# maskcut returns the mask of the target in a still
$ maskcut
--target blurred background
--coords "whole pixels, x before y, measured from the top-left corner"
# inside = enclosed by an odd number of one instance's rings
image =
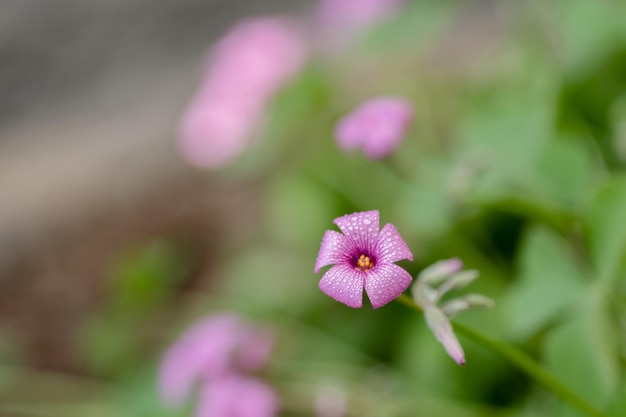
[[[308,2],[268,1],[255,3],[215,1],[127,2],[42,1],[4,1],[1,6],[0,122],[1,126],[0,157],[0,230],[3,330],[16,336],[20,352],[44,367],[76,369],[76,355],[70,345],[82,318],[106,298],[107,269],[125,251],[162,237],[180,234],[200,256],[211,256],[206,266],[219,262],[221,241],[228,235],[236,236],[255,227],[255,180],[212,178],[186,164],[177,153],[175,142],[178,121],[198,84],[210,43],[238,19],[251,15],[304,10]]]
[[[125,361],[126,342],[108,338],[112,333],[127,338],[141,352],[159,352],[163,346],[151,346],[155,334],[135,337],[137,322],[123,330],[116,327],[117,318],[105,319],[113,299],[129,291],[151,303],[164,300],[163,287],[154,282],[165,278],[177,291],[210,284],[230,242],[253,231],[258,217],[258,184],[254,178],[218,178],[188,166],[178,154],[175,143],[178,121],[198,84],[210,44],[238,19],[256,14],[302,12],[309,4],[305,1],[136,1],[8,1],[0,3],[0,202],[0,348],[3,365],[20,365],[16,374],[3,368],[0,403],[34,404],[53,400],[62,403],[74,400],[75,392],[90,386],[89,379],[99,374],[90,364],[91,350],[85,344],[111,343]],[[98,341],[88,336],[94,320],[107,328]],[[128,282],[114,270],[121,263],[125,274],[133,275]],[[39,415],[40,411],[23,412],[14,415]],[[120,363],[109,374],[123,371]],[[146,390],[154,390],[154,381]]]
[[[345,416],[579,416],[502,359],[462,339],[469,363],[461,368],[448,358],[418,316],[395,302],[379,310],[347,308],[319,292],[313,268],[321,239],[335,217],[360,210],[381,210],[381,224],[394,223],[415,254],[416,263],[400,263],[414,275],[435,260],[460,256],[468,267],[482,271],[475,290],[496,300],[496,310],[466,313],[459,320],[523,348],[588,400],[617,416],[626,416],[624,370],[626,362],[626,176],[626,5],[621,1],[522,2],[413,0],[348,32],[349,16],[328,26],[316,20],[321,2],[314,0],[165,0],[161,1],[3,0],[0,4],[0,416],[193,416],[193,403],[180,411],[162,406],[156,389],[160,357],[179,334],[197,319],[225,309],[273,327],[277,334],[274,354],[263,376],[281,394],[281,416],[340,417],[332,411],[315,411],[321,393],[334,392],[346,404]],[[212,44],[244,17],[285,14],[299,22],[307,44],[307,63],[272,96],[262,123],[243,154],[219,169],[193,166],[180,151],[179,124],[207,72],[207,54]],[[367,98],[382,95],[405,95],[415,106],[414,125],[398,152],[384,161],[371,161],[359,153],[343,154],[334,143],[333,128],[338,119]]]

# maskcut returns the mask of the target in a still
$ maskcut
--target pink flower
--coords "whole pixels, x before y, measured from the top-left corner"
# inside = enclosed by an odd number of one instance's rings
[[[203,319],[191,326],[164,355],[159,372],[159,389],[162,400],[169,406],[176,407],[183,405],[197,384],[201,386],[201,410],[225,407],[224,399],[212,405],[216,396],[216,392],[229,393],[233,396],[250,397],[251,401],[257,401],[266,404],[272,403],[276,409],[275,397],[271,389],[261,382],[242,375],[259,368],[266,362],[272,349],[273,339],[268,330],[250,325],[238,316],[231,314],[221,314]],[[245,416],[256,417],[270,416],[275,414],[245,414]],[[241,415],[234,412],[229,414],[219,414],[226,417]],[[210,416],[213,414],[203,414],[199,412],[198,416]],[[270,410],[268,405],[264,410]]]
[[[372,25],[386,19],[395,14],[403,7],[404,0],[321,0],[317,10],[317,20],[322,27],[334,30],[349,30],[358,29]]]
[[[344,234],[329,230],[324,235],[315,267],[316,274],[322,267],[334,264],[323,276],[318,287],[329,296],[351,307],[361,308],[364,288],[374,308],[379,308],[399,296],[411,283],[412,279],[409,273],[393,263],[403,259],[413,260],[413,256],[394,225],[386,224],[379,233],[379,211],[369,211],[356,213],[337,218],[334,222]]]
[[[252,136],[263,120],[265,109],[275,93],[297,73],[304,63],[306,52],[304,38],[295,22],[289,19],[280,17],[266,17],[242,21],[217,43],[211,51],[207,73],[195,97],[182,118],[180,129],[180,149],[185,159],[193,165],[206,168],[218,168],[229,164],[246,149]]]
[[[366,156],[373,159],[380,159],[385,157],[395,150],[404,138],[412,122],[413,107],[409,101],[399,98],[388,98],[382,97],[366,101],[349,114],[340,120],[335,130],[335,134],[338,145],[347,152],[361,147]]]
[[[275,393],[268,385],[259,380],[234,374],[230,374],[204,386],[200,394],[200,399],[196,413],[196,417],[272,417],[278,414],[278,401]]]

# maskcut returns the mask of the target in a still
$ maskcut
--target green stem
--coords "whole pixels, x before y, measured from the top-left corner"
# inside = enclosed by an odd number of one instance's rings
[[[586,415],[593,417],[608,417],[608,415],[596,409],[576,393],[562,383],[555,377],[542,367],[526,353],[519,349],[511,345],[504,342],[494,340],[471,328],[455,322],[453,326],[457,333],[469,339],[496,354],[502,356],[545,388]],[[402,294],[396,300],[418,312],[422,312],[421,307],[414,303],[409,296]]]

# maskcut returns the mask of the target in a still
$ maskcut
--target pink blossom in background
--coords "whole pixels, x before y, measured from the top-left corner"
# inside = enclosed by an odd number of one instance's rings
[[[220,102],[212,97],[207,97],[196,98],[185,114],[180,129],[180,140],[179,144],[180,150],[185,160],[192,165],[203,168],[219,168],[227,165],[244,152],[248,145],[249,139],[261,119],[261,112],[257,111],[244,112],[235,105]]]
[[[291,19],[284,17],[266,17],[244,20],[237,25],[214,46],[214,54],[213,65],[210,73],[216,82],[207,86],[217,92],[229,94],[236,93],[264,95],[272,94],[300,70],[306,58],[306,48],[304,38],[298,23]]]
[[[384,20],[398,13],[404,5],[405,1],[401,0],[321,0],[318,6],[316,16],[319,25],[327,30],[342,31],[348,31],[367,27]]]
[[[251,402],[263,405],[258,407],[260,414],[231,412],[217,415],[247,417],[258,417],[273,416],[266,410],[275,410],[277,402],[273,390],[262,382],[247,376],[248,373],[257,369],[265,364],[271,352],[273,344],[273,336],[268,329],[250,324],[237,315],[224,313],[203,319],[192,325],[167,351],[162,360],[159,372],[159,392],[164,403],[172,407],[179,407],[185,403],[196,386],[200,386],[200,404],[197,416],[202,417],[209,417],[215,414],[202,414],[201,410],[224,409],[228,407],[224,399],[215,393],[222,393],[228,398],[248,398]],[[234,411],[244,406],[231,405]]]
[[[247,148],[253,135],[264,119],[266,107],[279,89],[292,79],[304,64],[307,53],[304,37],[297,23],[286,17],[266,17],[244,20],[231,29],[212,49],[209,57],[208,68],[201,85],[181,121],[179,147],[184,158],[193,165],[205,168],[218,168],[228,165]]]
[[[368,158],[379,159],[389,156],[404,139],[412,123],[413,115],[413,105],[403,98],[381,97],[366,101],[338,122],[334,132],[338,144],[344,151],[351,151],[360,148]]]
[[[216,380],[204,386],[200,394],[200,400],[196,412],[196,417],[272,417],[278,414],[278,400],[273,390],[265,383],[257,379],[231,374]]]
[[[361,308],[364,288],[374,308],[379,308],[396,298],[409,287],[412,281],[411,274],[393,263],[405,259],[413,260],[413,255],[393,224],[387,224],[379,231],[379,211],[367,211],[343,216],[333,220],[343,234],[332,230],[325,233],[315,266],[315,272],[328,265],[335,265],[326,272],[320,281],[319,288],[332,298],[354,308]]]

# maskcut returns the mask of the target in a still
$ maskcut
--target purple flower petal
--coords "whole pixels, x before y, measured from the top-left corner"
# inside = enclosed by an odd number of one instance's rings
[[[412,281],[411,275],[402,268],[394,264],[378,264],[375,268],[368,272],[365,279],[364,287],[374,309],[378,308],[388,303],[396,298],[400,295],[408,288]]]
[[[379,232],[379,213],[376,209],[372,211],[360,212],[340,217],[333,221],[338,226],[345,236],[352,240],[359,249],[370,254],[374,249],[377,236]]]
[[[338,122],[335,132],[337,143],[343,150],[348,151],[361,147],[366,156],[372,159],[381,159],[392,153],[404,139],[408,130],[412,124],[413,112],[412,104],[405,99],[392,97],[379,97],[364,102]]]
[[[196,417],[275,417],[278,412],[278,403],[276,395],[270,387],[259,380],[240,376],[236,374],[229,374],[215,380],[204,386],[201,392],[196,412]]]
[[[365,287],[375,309],[382,306],[398,296],[409,286],[412,280],[410,275],[400,267],[395,266],[393,262],[403,259],[413,259],[413,256],[394,225],[388,224],[379,232],[379,212],[375,210],[345,215],[334,220],[344,235],[329,230],[324,237],[315,267],[317,273],[321,267],[331,264],[336,264],[320,280],[319,286],[322,291],[336,300],[354,308],[362,307],[362,294]]]
[[[342,150],[347,151],[352,151],[362,146],[364,141],[363,128],[360,120],[347,117],[341,120],[340,120],[335,129],[335,134],[337,143]]]
[[[239,348],[237,352],[237,361],[240,368],[247,371],[253,371],[263,366],[267,361],[272,351],[274,343],[274,335],[269,328],[258,328],[248,327],[242,330]]]
[[[386,224],[380,232],[378,236],[375,252],[379,263],[392,263],[404,259],[413,260],[413,255],[406,243],[398,232],[396,227],[391,224]]]
[[[327,231],[323,237],[315,268],[315,273],[318,273],[321,268],[328,265],[349,261],[349,255],[354,249],[354,244],[343,235],[335,231]]]
[[[167,351],[161,364],[159,376],[159,387],[160,395],[164,403],[173,407],[182,405],[193,390],[196,385],[202,385],[230,374],[234,371],[248,371],[257,369],[267,361],[273,345],[273,335],[267,328],[254,326],[235,314],[218,314],[200,320],[191,326]]]
[[[238,317],[230,314],[223,314],[204,319],[191,326],[181,337],[165,354],[159,371],[159,388],[160,394],[165,403],[171,406],[178,406],[184,403],[195,385],[203,377],[221,374],[229,368],[231,353],[237,344],[237,334],[242,324]]]
[[[277,91],[285,84],[290,81],[303,65],[308,54],[304,34],[298,23],[289,18],[268,16],[260,18],[243,20],[232,28],[212,49],[208,68],[198,92],[182,118],[180,129],[179,147],[183,157],[192,164],[199,167],[213,169],[227,166],[250,146],[252,138],[265,117],[265,110]]]
[[[334,266],[325,273],[319,283],[319,288],[330,297],[351,307],[356,308],[362,307],[362,299],[364,284],[365,273],[354,268],[349,264],[341,263]]]

